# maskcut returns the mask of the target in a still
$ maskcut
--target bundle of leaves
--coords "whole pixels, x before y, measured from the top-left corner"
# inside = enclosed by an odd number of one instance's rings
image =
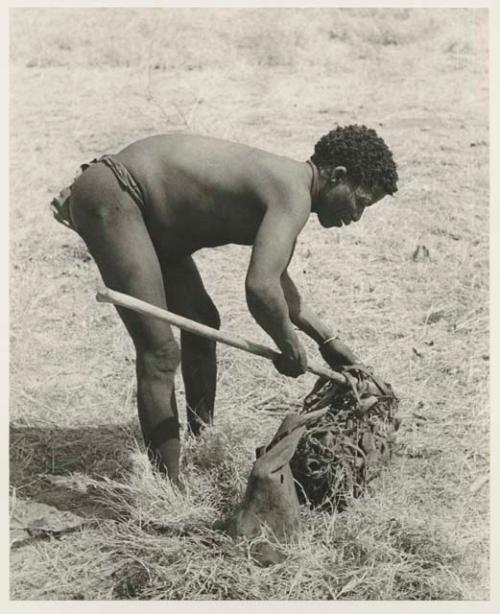
[[[307,428],[298,445],[290,464],[296,483],[297,493],[301,503],[309,503],[311,507],[331,511],[345,509],[350,499],[361,496],[365,491],[368,483],[378,476],[392,455],[400,420],[397,415],[399,401],[389,384],[383,382],[362,366],[352,366],[343,370],[346,380],[346,384],[320,378],[305,399],[302,412],[307,413],[329,406],[328,412]]]

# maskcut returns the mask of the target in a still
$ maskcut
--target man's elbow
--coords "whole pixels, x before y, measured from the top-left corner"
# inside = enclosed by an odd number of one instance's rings
[[[247,276],[245,283],[245,289],[247,302],[251,311],[262,309],[262,307],[272,302],[276,294],[276,289],[275,284],[273,284],[271,280],[261,277]]]
[[[251,277],[247,277],[245,283],[245,289],[247,301],[254,303],[262,301],[269,292],[268,283],[264,280]]]

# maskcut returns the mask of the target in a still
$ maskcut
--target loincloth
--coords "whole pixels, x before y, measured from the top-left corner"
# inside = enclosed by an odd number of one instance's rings
[[[142,213],[144,213],[145,205],[143,195],[139,185],[124,165],[111,155],[106,155],[92,160],[91,162],[82,164],[71,185],[65,188],[51,201],[50,205],[54,216],[56,220],[71,229],[77,231],[71,215],[71,189],[73,184],[83,172],[93,164],[99,163],[103,163],[112,170],[121,188],[131,196],[138,206]]]

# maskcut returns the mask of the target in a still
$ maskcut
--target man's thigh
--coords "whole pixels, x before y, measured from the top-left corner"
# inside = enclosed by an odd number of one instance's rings
[[[213,319],[215,307],[210,297],[205,288],[201,277],[193,258],[189,256],[180,261],[175,263],[161,264],[168,308],[172,311],[186,317],[197,320]]]
[[[104,282],[110,288],[133,296],[162,308],[166,307],[165,291],[161,266],[156,251],[144,222],[142,214],[133,199],[119,187],[112,172],[103,165],[96,165],[86,171],[75,185],[74,196],[73,215],[76,220],[79,234],[85,242],[98,267]],[[137,348],[148,349],[168,345],[174,341],[170,326],[166,323],[123,308],[117,308]]]

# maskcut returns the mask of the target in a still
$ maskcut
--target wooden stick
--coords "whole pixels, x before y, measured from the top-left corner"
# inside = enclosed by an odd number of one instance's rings
[[[227,333],[178,315],[128,295],[110,289],[106,287],[97,293],[96,297],[97,301],[108,303],[133,310],[144,315],[153,317],[167,322],[186,331],[248,352],[272,360],[276,359],[281,355],[278,351],[238,336]],[[306,371],[330,379],[341,384],[346,384],[347,380],[343,375],[320,365],[308,364]]]

